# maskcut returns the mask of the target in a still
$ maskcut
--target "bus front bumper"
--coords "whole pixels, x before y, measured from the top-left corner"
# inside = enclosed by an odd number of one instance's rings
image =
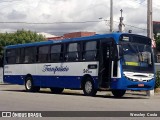
[[[147,82],[136,82],[129,80],[128,80],[124,78],[122,79],[123,78],[119,79],[114,78],[116,79],[113,78],[111,84],[111,89],[116,89],[129,90],[138,91],[143,90],[147,91],[148,90],[153,90],[155,85],[155,79],[153,79]]]

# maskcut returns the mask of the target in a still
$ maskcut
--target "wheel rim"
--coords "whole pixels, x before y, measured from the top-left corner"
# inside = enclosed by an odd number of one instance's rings
[[[26,84],[26,88],[29,90],[31,89],[32,85],[31,80],[27,80]]]
[[[91,93],[92,89],[92,83],[89,81],[87,81],[85,85],[85,90],[87,93]]]

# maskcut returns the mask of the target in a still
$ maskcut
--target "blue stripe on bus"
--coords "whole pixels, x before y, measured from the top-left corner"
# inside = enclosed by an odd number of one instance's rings
[[[45,87],[57,87],[64,88],[77,89],[81,88],[81,83],[82,75],[81,77],[75,76],[32,76],[33,80],[34,83],[32,83],[36,86]],[[12,76],[4,76],[4,82],[7,83],[15,84],[24,85],[25,81],[24,81],[25,76],[14,75]],[[94,81],[95,88],[98,88],[98,79],[95,79],[98,77],[92,77]]]
[[[31,76],[33,77],[34,85],[37,86],[49,88],[50,87],[57,87],[64,88],[77,89],[81,88],[81,82],[82,76],[50,76]],[[115,78],[111,80],[111,89],[117,89],[134,90],[149,90],[154,89],[155,81],[154,79],[148,82],[135,82],[128,80],[124,78],[120,79],[117,78],[116,80]],[[4,76],[4,82],[14,84],[24,85],[24,80],[25,76],[15,75],[11,76]],[[98,80],[97,77],[92,77],[94,81],[95,88],[99,88]],[[135,87],[128,88],[128,86],[137,86],[139,84],[143,84],[151,88],[136,87],[134,88]]]

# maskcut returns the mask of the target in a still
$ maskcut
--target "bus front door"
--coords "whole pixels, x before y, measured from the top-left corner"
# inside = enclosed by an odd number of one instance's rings
[[[111,76],[111,70],[112,58],[111,60],[112,52],[112,42],[109,42],[105,40],[104,40],[102,41],[101,42],[100,57],[100,61],[99,76],[100,84],[100,88],[109,88],[110,84]]]

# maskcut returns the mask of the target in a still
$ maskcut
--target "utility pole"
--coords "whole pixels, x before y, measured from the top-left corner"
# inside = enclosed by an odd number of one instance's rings
[[[153,24],[152,20],[153,22],[152,17],[153,12],[152,9],[152,0],[147,0],[147,36],[152,39],[151,40],[155,39],[154,38],[153,33]],[[147,91],[147,95],[150,96],[154,96],[154,88],[153,90]]]
[[[110,31],[112,34],[113,30],[113,0],[110,0]]]
[[[147,7],[147,36],[151,38],[152,40],[153,38],[153,28],[152,15],[153,14],[152,11],[152,0],[148,0]]]
[[[123,10],[122,9],[120,10],[121,12],[120,22],[118,28],[119,26],[119,32],[123,32],[124,30],[125,24],[124,26],[123,20],[124,18],[122,16]]]

